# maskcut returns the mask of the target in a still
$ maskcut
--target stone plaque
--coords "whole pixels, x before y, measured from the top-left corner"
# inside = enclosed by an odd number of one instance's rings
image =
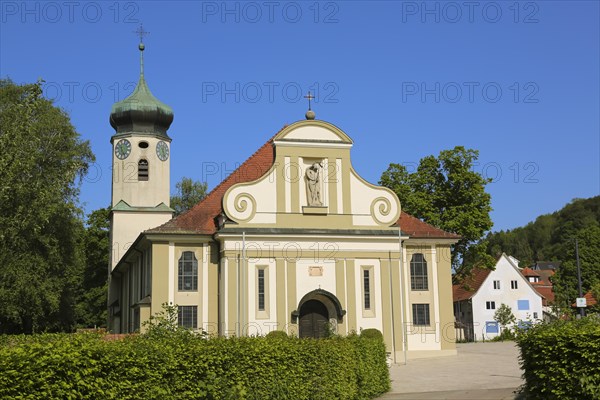
[[[310,266],[309,269],[309,276],[322,276],[323,274],[323,267],[319,266]]]

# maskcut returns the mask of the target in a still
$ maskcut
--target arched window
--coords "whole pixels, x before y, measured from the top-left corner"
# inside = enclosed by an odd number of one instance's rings
[[[138,181],[148,181],[149,173],[149,168],[148,161],[145,159],[140,159],[138,163]]]
[[[418,253],[413,255],[410,263],[411,277],[411,290],[428,290],[428,277],[427,264],[423,254]]]
[[[178,291],[198,291],[198,263],[196,257],[192,251],[185,251],[181,256],[179,260],[178,271]]]

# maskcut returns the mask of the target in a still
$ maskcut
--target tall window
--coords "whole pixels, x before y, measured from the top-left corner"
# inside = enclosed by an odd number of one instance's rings
[[[500,280],[494,280],[493,282],[493,286],[496,290],[500,289]]]
[[[411,290],[428,290],[428,281],[427,264],[423,254],[418,253],[413,255],[410,263],[411,273]]]
[[[265,270],[263,269],[258,269],[257,274],[258,272],[258,310],[260,311],[264,311],[265,309]]]
[[[270,286],[269,279],[269,265],[256,265],[254,274],[255,278],[255,315],[257,319],[266,319],[270,317],[269,313],[270,309],[269,303],[270,303],[269,291]]]
[[[511,280],[511,289],[518,289],[518,281],[516,280]]]
[[[148,161],[144,159],[140,159],[138,163],[138,181],[148,181],[149,171]]]
[[[363,281],[364,305],[364,309],[367,310],[371,309],[371,294],[370,285],[371,281],[370,276],[370,269],[364,269],[363,272]]]
[[[413,318],[413,324],[417,326],[426,326],[430,325],[430,315],[429,304],[412,304]]]
[[[184,251],[179,260],[178,271],[178,291],[198,291],[198,263],[196,258],[193,252],[189,251]]]
[[[187,328],[193,329],[197,329],[197,306],[178,306],[178,325]]]

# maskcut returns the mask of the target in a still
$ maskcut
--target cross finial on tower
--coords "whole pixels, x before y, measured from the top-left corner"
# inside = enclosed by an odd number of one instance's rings
[[[143,24],[140,24],[139,28],[135,31],[132,32],[134,33],[140,37],[140,44],[143,44],[143,40],[144,36],[146,36],[151,32],[144,31],[143,26]]]
[[[316,98],[311,94],[310,90],[307,95],[304,96],[304,98],[308,99],[308,106],[309,104],[308,110],[305,115],[306,119],[309,120],[314,120],[315,118],[315,113],[312,111],[311,106],[311,100]]]
[[[138,46],[138,47],[140,51],[140,75],[143,76],[144,72],[143,53],[145,46],[143,42],[143,37],[147,35],[151,32],[144,31],[143,26],[140,22],[139,28],[135,31],[132,32],[136,34],[140,37],[140,42]]]
[[[310,93],[312,92],[308,91],[308,94],[303,97],[307,99],[308,99],[308,105],[309,105],[308,109],[310,112],[311,108],[311,100],[316,98]]]

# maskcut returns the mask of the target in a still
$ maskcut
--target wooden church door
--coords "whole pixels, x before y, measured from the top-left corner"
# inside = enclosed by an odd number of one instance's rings
[[[326,336],[328,320],[328,313],[327,309],[323,303],[317,300],[310,300],[303,304],[300,310],[299,323],[299,337],[304,338],[321,338]]]

